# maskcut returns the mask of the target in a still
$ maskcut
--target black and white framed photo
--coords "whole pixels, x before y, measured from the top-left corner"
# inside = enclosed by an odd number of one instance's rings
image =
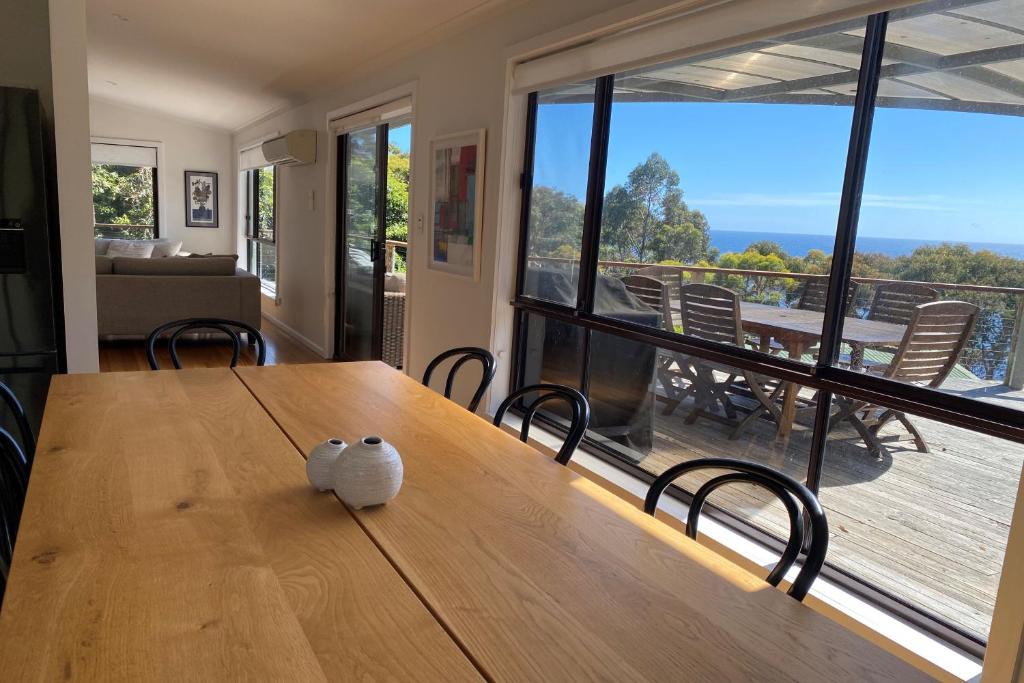
[[[193,171],[185,171],[185,202],[186,212],[185,223],[186,227],[211,228],[217,228],[219,224],[218,207],[218,176],[217,172]]]

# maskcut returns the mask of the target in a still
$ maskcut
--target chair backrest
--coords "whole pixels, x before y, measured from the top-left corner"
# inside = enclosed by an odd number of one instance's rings
[[[0,381],[0,397],[7,406],[13,416],[21,438],[21,447],[30,461],[34,455],[35,449],[35,439],[23,407],[14,392],[4,383]]]
[[[476,347],[458,347],[443,352],[433,359],[427,367],[423,376],[422,384],[429,387],[433,372],[441,363],[450,358],[458,357],[449,370],[445,384],[444,397],[450,399],[456,375],[463,365],[472,360],[478,361],[482,367],[482,374],[480,382],[467,408],[471,412],[476,412],[479,402],[495,376],[496,368],[494,357],[488,350]]]
[[[663,311],[664,328],[668,331],[675,331],[673,316],[678,310],[678,303],[680,299],[680,292],[683,282],[682,272],[678,266],[653,265],[639,270],[635,274],[659,280],[663,285],[665,298],[663,305],[667,314]],[[676,310],[672,310],[675,303]]]
[[[28,460],[17,441],[9,432],[0,427],[0,575],[5,586],[7,578],[27,487],[29,466]]]
[[[683,331],[687,335],[707,340],[743,346],[744,342],[738,298],[734,291],[724,287],[699,283],[691,283],[681,287],[680,296]]]
[[[804,511],[806,511],[810,536],[806,557],[798,574],[788,592],[790,596],[802,601],[822,568],[827,551],[829,537],[827,519],[818,499],[807,487],[789,476],[761,464],[726,458],[702,458],[675,465],[657,477],[651,486],[645,500],[644,511],[654,516],[661,495],[667,486],[684,474],[699,470],[726,470],[727,473],[708,480],[698,488],[689,507],[686,532],[690,538],[696,539],[700,514],[708,495],[721,486],[732,483],[754,484],[772,492],[786,507],[790,523],[790,532],[786,547],[779,561],[765,580],[776,587],[798,558],[805,541]]]
[[[911,283],[890,283],[877,286],[867,318],[873,320],[903,325],[909,324],[915,308],[922,304],[939,300],[938,291],[928,286]]]
[[[526,405],[519,439],[524,443],[528,442],[529,430],[537,411],[542,405],[551,401],[559,400],[568,404],[571,411],[570,423],[567,435],[555,458],[556,462],[566,465],[582,440],[590,421],[590,406],[586,398],[578,391],[567,386],[543,383],[525,386],[510,393],[499,406],[494,417],[493,424],[499,427],[508,410],[520,399],[528,394],[537,393],[537,397]]]
[[[825,312],[829,281],[827,277],[807,279],[803,285],[796,305],[797,309],[819,312]],[[851,281],[848,285],[846,297],[844,304],[844,313],[848,311],[855,298],[858,286],[856,282]]]
[[[939,301],[919,305],[914,309],[902,341],[885,373],[886,377],[900,381],[917,383],[933,388],[938,388],[955,366],[973,331],[979,310],[977,305],[958,301]]]
[[[251,343],[255,343],[257,348],[257,366],[265,365],[267,351],[265,339],[259,331],[245,323],[226,319],[210,318],[192,318],[168,322],[159,326],[148,335],[146,343],[147,360],[152,370],[160,370],[156,357],[155,345],[158,338],[172,330],[168,344],[169,353],[175,369],[182,369],[177,352],[177,343],[183,334],[200,330],[215,330],[228,335],[232,342],[232,355],[230,367],[235,368],[240,356],[242,345],[240,332],[245,332]]]
[[[667,286],[659,279],[645,275],[632,275],[623,277],[621,281],[627,290],[631,294],[644,304],[662,315],[662,327],[669,331],[674,331],[674,325],[672,319],[672,313]]]

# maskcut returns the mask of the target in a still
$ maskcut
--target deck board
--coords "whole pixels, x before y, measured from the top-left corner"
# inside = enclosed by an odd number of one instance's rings
[[[828,562],[973,632],[987,636],[1024,454],[1024,445],[926,419],[912,418],[931,446],[932,454],[919,453],[910,441],[888,444],[891,456],[877,459],[869,453],[852,429],[839,429],[830,437],[819,496],[832,526]],[[810,448],[811,430],[798,427],[787,443],[775,438],[773,425],[762,420],[735,441],[728,440],[728,428],[704,418],[689,426],[684,423],[690,403],[685,403],[670,416],[661,415],[661,403],[654,412],[654,447],[639,465],[655,474],[680,461],[707,456],[725,456],[759,461],[803,480]],[[752,521],[759,527],[784,537],[789,526],[783,507],[764,492],[744,485],[720,489],[711,502]],[[946,389],[1015,407],[1024,406],[1024,392],[976,381],[957,380]],[[884,430],[882,435],[904,433],[898,425]]]

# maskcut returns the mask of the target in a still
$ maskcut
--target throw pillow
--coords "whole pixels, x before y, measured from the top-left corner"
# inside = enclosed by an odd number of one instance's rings
[[[106,254],[110,244],[111,240],[107,238],[95,238],[94,242],[95,252],[97,256]]]
[[[116,257],[147,258],[151,258],[154,248],[154,243],[130,242],[115,241],[110,244],[106,255],[111,258]]]
[[[176,256],[179,252],[183,243],[182,241],[171,241],[160,241],[154,242],[154,248],[152,254],[152,258],[162,258]]]

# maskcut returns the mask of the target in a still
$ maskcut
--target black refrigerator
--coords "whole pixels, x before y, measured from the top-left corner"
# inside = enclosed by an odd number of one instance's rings
[[[56,185],[48,153],[50,136],[46,134],[38,91],[0,86],[0,380],[12,388],[23,404],[34,430],[38,432],[51,375],[65,370],[60,277],[59,244],[55,209],[51,203]],[[8,411],[0,409],[0,423],[10,431],[14,426]]]

